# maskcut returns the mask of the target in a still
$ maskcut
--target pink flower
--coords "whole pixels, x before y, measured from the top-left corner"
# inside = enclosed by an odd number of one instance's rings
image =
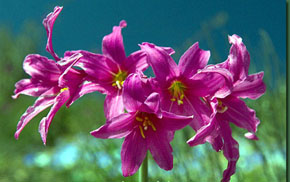
[[[23,70],[32,77],[29,79],[22,79],[15,84],[16,89],[15,89],[13,98],[16,99],[21,94],[38,97],[33,106],[28,107],[25,113],[21,117],[16,129],[15,138],[18,139],[19,135],[23,129],[29,122],[33,118],[42,111],[51,106],[51,109],[47,116],[42,119],[39,126],[39,131],[45,145],[46,143],[46,138],[49,127],[53,118],[62,105],[66,102],[67,107],[71,104],[78,98],[86,93],[101,89],[98,85],[89,83],[83,83],[84,79],[87,75],[81,70],[74,69],[72,67],[79,59],[83,55],[79,54],[75,54],[61,58],[58,57],[53,50],[51,39],[54,22],[58,15],[61,11],[63,7],[55,7],[54,12],[50,13],[43,21],[45,27],[47,32],[48,38],[46,49],[53,56],[57,62],[37,54],[31,54],[26,57],[23,64]]]
[[[205,69],[211,52],[200,49],[198,43],[196,43],[189,48],[181,57],[178,66],[170,55],[175,52],[169,52],[153,44],[147,43],[143,43],[140,48],[146,52],[148,64],[152,67],[155,74],[156,90],[160,94],[161,102],[161,108],[166,111],[172,112],[176,114],[185,115],[194,115],[194,118],[190,125],[196,131],[202,126],[210,121],[211,110],[209,108],[200,98],[212,95],[223,97],[230,92],[231,82],[231,74],[226,69],[218,68]]]
[[[217,96],[212,97],[205,100],[211,107],[214,113],[211,122],[199,129],[194,137],[189,140],[188,143],[191,147],[209,141],[217,151],[222,150],[228,161],[228,167],[224,172],[222,181],[229,181],[231,176],[235,173],[236,163],[239,157],[239,146],[236,140],[232,139],[231,129],[229,125],[230,121],[239,127],[250,131],[245,136],[250,139],[258,140],[254,133],[257,131],[257,127],[260,122],[256,116],[255,111],[247,107],[244,101],[240,100],[240,98],[245,98],[256,99],[263,95],[266,88],[263,82],[263,72],[251,75],[248,75],[248,70],[250,62],[250,57],[248,52],[240,37],[236,35],[234,35],[229,37],[229,41],[232,45],[228,59],[224,62],[215,66],[217,67],[224,68],[230,71],[233,76],[233,88],[231,93],[222,98]]]
[[[91,53],[86,51],[69,51],[64,54],[68,56],[77,53],[81,53],[83,56],[76,65],[81,68],[93,79],[92,82],[97,83],[104,88],[103,93],[107,94],[104,105],[104,109],[106,118],[110,119],[120,114],[124,113],[124,106],[122,97],[123,89],[123,84],[128,75],[137,71],[143,71],[149,66],[146,62],[145,55],[142,51],[137,51],[126,57],[123,42],[123,38],[121,32],[122,28],[126,27],[127,25],[126,21],[122,20],[118,26],[114,26],[111,34],[104,36],[102,44],[103,55]]]
[[[172,150],[170,142],[173,138],[173,134],[175,130],[178,130],[186,126],[192,120],[192,116],[182,116],[161,110],[159,94],[153,91],[149,80],[137,74],[131,74],[124,83],[124,91],[123,98],[126,109],[129,113],[124,113],[107,121],[105,125],[96,130],[91,132],[92,135],[97,138],[125,138],[121,151],[122,169],[124,177],[132,175],[137,171],[145,157],[148,149],[150,151],[155,161],[162,169],[169,170],[173,169],[173,161]]]

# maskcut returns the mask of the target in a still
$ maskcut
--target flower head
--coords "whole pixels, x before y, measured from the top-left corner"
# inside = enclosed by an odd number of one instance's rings
[[[155,161],[162,169],[171,170],[173,166],[173,162],[172,149],[170,144],[174,131],[183,128],[191,121],[193,116],[182,116],[161,110],[159,94],[155,92],[153,92],[150,80],[139,74],[130,74],[124,83],[124,89],[123,98],[126,109],[129,113],[124,113],[107,121],[105,125],[90,133],[97,138],[121,138],[125,137],[121,152],[122,167],[123,175],[128,176],[132,175],[137,171],[145,157],[148,149],[150,151]]]

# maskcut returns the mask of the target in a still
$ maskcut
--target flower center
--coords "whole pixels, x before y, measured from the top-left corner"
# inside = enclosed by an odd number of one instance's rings
[[[141,113],[137,115],[136,118],[135,118],[139,125],[139,128],[142,138],[146,139],[144,138],[146,138],[145,135],[145,130],[146,132],[149,128],[150,126],[152,130],[155,131],[156,131],[156,128],[152,121],[151,121],[149,116],[147,115],[149,114]]]
[[[65,87],[61,89],[60,92],[61,93],[64,91],[68,90],[70,88],[67,87]]]
[[[120,70],[119,71],[115,76],[114,74],[112,86],[118,88],[118,89],[122,89],[123,84],[128,75],[128,73],[124,71]]]
[[[227,111],[228,107],[224,105],[220,99],[218,99],[218,103],[217,110],[218,113],[225,113],[223,112]]]
[[[185,85],[180,81],[174,80],[176,81],[173,81],[171,85],[168,89],[170,92],[172,96],[171,100],[172,102],[176,101],[178,105],[179,105],[183,104],[184,92],[186,89]]]

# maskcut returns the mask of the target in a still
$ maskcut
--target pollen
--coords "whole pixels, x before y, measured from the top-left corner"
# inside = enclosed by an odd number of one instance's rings
[[[119,90],[122,89],[123,85],[124,82],[128,75],[129,74],[125,71],[119,70],[119,72],[113,76],[112,82],[112,86],[119,89]]]
[[[151,120],[150,117],[146,116],[148,114],[144,113],[141,113],[135,118],[138,123],[138,128],[139,126],[140,133],[143,139],[144,138],[145,140],[146,136],[146,132],[151,128],[154,132],[155,131],[157,130],[155,126]]]
[[[170,100],[173,102],[175,102],[176,101],[178,105],[182,105],[184,103],[183,100],[185,96],[184,93],[186,89],[185,85],[180,81],[176,80],[174,81],[173,81],[168,89],[172,97]]]
[[[220,99],[218,99],[218,103],[217,110],[218,113],[223,113],[227,111],[228,107],[224,105]]]
[[[62,88],[60,91],[60,93],[69,89],[68,87],[64,87],[66,88]]]

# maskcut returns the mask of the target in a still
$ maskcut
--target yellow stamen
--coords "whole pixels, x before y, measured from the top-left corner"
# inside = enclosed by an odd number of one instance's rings
[[[125,80],[128,75],[127,72],[120,70],[119,71],[119,72],[113,76],[113,81],[112,85],[113,87],[117,87],[118,89],[122,89],[123,84]]]
[[[64,91],[68,90],[68,87],[64,87],[66,88],[62,88],[60,91],[60,93]]]
[[[138,117],[136,117],[136,120],[140,122],[144,121],[143,120],[142,118]]]
[[[156,126],[155,128],[154,124],[150,121],[147,123],[152,127],[153,131],[156,131]]]
[[[177,101],[178,106],[179,105],[183,104],[183,100],[185,96],[184,93],[184,92],[186,89],[186,88],[182,82],[180,81],[174,80],[176,81],[173,81],[171,85],[168,89],[170,93],[172,96],[172,98],[170,100],[173,102]]]
[[[218,105],[217,112],[220,113],[225,113],[223,112],[227,111],[228,107],[223,104],[222,101],[221,102],[218,98]]]
[[[145,137],[142,127],[139,125],[140,132],[143,139],[144,138],[145,140]]]

